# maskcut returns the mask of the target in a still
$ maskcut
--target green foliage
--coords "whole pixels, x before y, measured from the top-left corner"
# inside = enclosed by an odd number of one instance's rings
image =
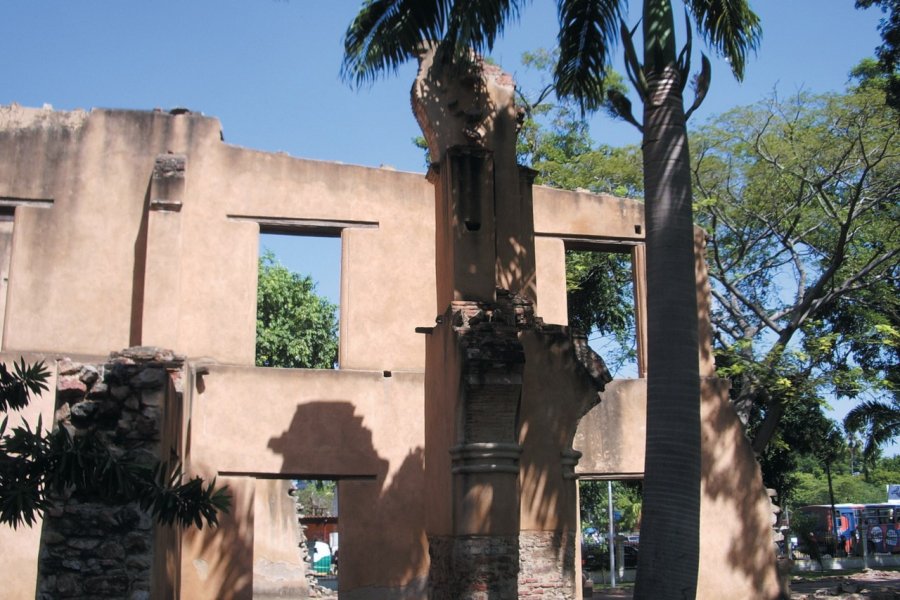
[[[636,352],[635,343],[633,286],[631,261],[628,255],[587,251],[568,250],[566,254],[567,297],[569,324],[585,332],[606,337],[611,343],[607,344],[605,360],[612,373],[616,373],[622,365],[635,359]]]
[[[526,68],[540,73],[543,86],[540,91],[529,93],[519,90],[517,102],[524,107],[526,116],[520,132],[517,150],[519,162],[529,165],[538,172],[536,183],[569,190],[583,189],[595,193],[607,193],[622,197],[639,198],[643,197],[643,170],[640,149],[634,145],[617,148],[595,143],[589,136],[587,120],[574,104],[554,96],[552,86],[546,82],[550,75],[549,71],[559,54],[540,49],[523,55],[522,61]],[[626,91],[622,76],[611,70],[606,77],[606,88],[622,92]]]
[[[874,459],[879,455],[879,450],[881,446],[895,439],[900,433],[900,399],[896,395],[896,388],[895,395],[890,402],[874,400],[867,400],[862,402],[849,411],[845,418],[844,423],[847,430],[853,432],[863,432],[865,443],[863,449],[863,457],[865,461],[865,470],[868,475],[868,467],[874,463]]]
[[[479,53],[488,52],[508,21],[515,20],[524,2],[520,0],[504,0],[500,2],[457,2],[446,0],[367,0],[345,34],[344,40],[345,54],[341,75],[347,81],[360,85],[369,81],[380,73],[396,70],[402,63],[416,55],[424,41],[439,42],[441,52],[456,63],[465,64],[470,57],[470,48]]]
[[[882,458],[875,458],[868,477],[861,476],[857,471],[858,461],[853,465],[854,457],[838,445],[838,455],[832,465],[832,480],[835,503],[884,503],[887,498],[886,485],[900,483],[900,457]],[[792,478],[793,484],[787,496],[780,498],[782,504],[796,515],[795,510],[802,506],[814,504],[831,504],[826,474],[820,459],[815,457],[812,452],[798,455],[793,464]],[[795,523],[793,529],[797,530]]]
[[[335,481],[329,480],[299,480],[294,482],[294,488],[291,493],[300,508],[301,512],[306,515],[331,515],[337,491],[337,485]]]
[[[43,390],[47,390],[47,380],[50,375],[42,361],[29,366],[25,364],[24,359],[20,359],[19,363],[13,363],[13,369],[11,373],[4,363],[0,363],[0,411],[5,413],[11,410],[20,410],[28,405],[30,394],[38,395]]]
[[[217,513],[229,510],[231,498],[226,487],[216,489],[214,480],[206,485],[198,476],[185,482],[179,465],[112,450],[101,432],[92,430],[74,438],[64,426],[50,432],[43,430],[40,418],[34,430],[26,421],[8,431],[8,410],[20,410],[28,405],[32,395],[48,389],[46,383],[50,373],[42,362],[27,366],[22,359],[11,372],[0,363],[0,412],[5,413],[0,429],[0,523],[16,528],[23,524],[32,526],[38,517],[53,504],[52,496],[73,493],[83,498],[95,498],[104,502],[121,503],[136,501],[161,524],[202,527],[217,524]]]
[[[781,426],[772,440],[758,457],[766,486],[775,489],[778,497],[782,503],[794,503],[795,490],[800,483],[798,473],[806,469],[822,474],[822,458],[828,456],[827,446],[829,435],[834,428],[833,422],[824,416],[820,403],[813,401],[799,401],[787,403]],[[755,420],[751,425],[750,434],[754,433],[754,427],[759,427],[759,420]],[[838,451],[844,447],[840,444],[836,444]],[[824,474],[820,475],[824,482]]]
[[[856,0],[856,8],[869,8],[875,6],[881,9],[885,16],[879,24],[879,29],[883,42],[876,50],[878,61],[877,66],[885,83],[886,97],[888,104],[895,108],[900,109],[900,0]]]
[[[423,40],[438,43],[440,52],[457,63],[465,64],[470,58],[470,48],[481,54],[488,53],[506,24],[515,20],[526,3],[515,0],[464,2],[449,0],[367,0],[344,35],[344,57],[341,74],[346,81],[360,85],[383,73],[396,71],[403,62],[418,55]],[[557,45],[559,49],[553,72],[554,86],[560,95],[574,98],[583,110],[598,108],[606,99],[606,81],[612,54],[620,37],[624,38],[627,52],[635,56],[630,34],[622,19],[628,6],[626,0],[613,0],[606,2],[585,2],[581,0],[558,0],[560,27]],[[755,48],[760,38],[759,20],[745,0],[707,0],[686,2],[687,12],[711,47],[728,60],[736,77],[742,77],[747,54]],[[648,70],[658,71],[677,60],[674,45],[674,24],[670,3],[666,0],[644,3],[645,42],[654,59],[647,65]],[[644,71],[637,64],[634,75]],[[663,52],[656,51],[657,44]]]
[[[608,532],[608,485],[607,481],[591,480],[579,481],[579,488],[582,526],[593,526],[603,533]],[[637,531],[640,527],[642,503],[642,481],[613,481],[613,497],[614,509],[622,514],[622,519],[616,523],[616,532]]]
[[[817,540],[815,533],[820,527],[819,519],[816,515],[797,511],[792,514],[791,521],[791,529],[798,539],[801,551],[806,553],[812,558],[819,561],[821,567],[821,550],[820,545],[823,540]]]
[[[836,504],[843,503],[877,503],[886,501],[885,486],[866,482],[864,478],[846,473],[833,475],[833,486]],[[830,504],[829,492],[826,477],[822,470],[811,472],[800,472],[796,474],[797,482],[791,500],[792,504],[797,507],[814,504]]]
[[[570,103],[561,102],[545,88],[534,97],[519,90],[519,102],[526,107],[526,119],[519,139],[518,152],[520,162],[529,163],[538,173],[536,182],[543,185],[572,190],[578,189],[633,197],[642,195],[643,174],[639,149],[635,147],[615,148],[601,145],[595,146],[589,135],[587,122]],[[566,274],[569,324],[589,334],[608,337],[608,343],[604,349],[604,359],[614,374],[621,365],[635,358],[635,343],[632,272],[630,256],[624,253],[566,250]],[[557,55],[543,49],[523,55],[523,64],[547,77]],[[621,77],[610,72],[608,84],[621,88]]]
[[[295,368],[333,368],[337,360],[338,347],[336,306],[315,293],[315,285],[311,278],[294,273],[277,263],[272,252],[268,251],[260,258],[257,303],[257,329],[256,366]]]

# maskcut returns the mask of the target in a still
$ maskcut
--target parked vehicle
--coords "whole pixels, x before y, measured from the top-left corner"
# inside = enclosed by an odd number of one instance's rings
[[[853,537],[861,522],[861,516],[864,505],[846,503],[844,504],[835,504],[833,518],[831,518],[832,505],[813,505],[801,507],[800,512],[815,519],[815,523],[811,533],[813,539],[800,539],[801,546],[807,546],[815,541],[820,555],[831,554],[834,550],[836,542],[839,554],[849,555],[855,547]]]
[[[862,519],[865,528],[868,551],[878,553],[900,553],[900,514],[900,506],[889,504],[867,504],[863,510]]]
[[[593,570],[609,570],[609,555],[608,546],[604,545],[589,545],[583,546],[582,553],[582,561],[584,569]],[[629,569],[636,569],[638,558],[638,548],[632,545],[622,545],[624,564],[624,568]]]
[[[812,505],[799,508],[802,513],[816,518],[816,524],[812,532],[821,554],[828,554],[832,552],[836,540],[839,555],[862,555],[862,542],[865,537],[867,553],[900,553],[900,505],[892,504],[835,504],[833,519],[828,518],[831,513],[831,505]]]

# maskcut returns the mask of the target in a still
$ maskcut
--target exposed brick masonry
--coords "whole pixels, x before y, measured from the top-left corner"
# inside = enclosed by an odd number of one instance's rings
[[[575,598],[575,540],[573,535],[547,531],[541,532],[522,531],[519,537],[519,551],[520,555],[518,579],[518,598],[532,598],[571,600]]]

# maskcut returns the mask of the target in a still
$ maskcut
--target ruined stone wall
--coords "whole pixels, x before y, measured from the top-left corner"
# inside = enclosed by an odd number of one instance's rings
[[[130,600],[150,599],[153,584],[154,547],[157,535],[152,518],[135,502],[119,505],[106,503],[94,497],[69,493],[47,512],[43,526],[38,579],[38,598],[42,600],[54,598],[126,598]],[[66,427],[75,437],[92,430],[99,432],[115,452],[129,453],[149,465],[160,456],[164,414],[171,378],[180,379],[182,362],[169,352],[151,348],[134,348],[112,355],[107,363],[83,364],[66,359],[60,362],[56,393],[56,427]]]

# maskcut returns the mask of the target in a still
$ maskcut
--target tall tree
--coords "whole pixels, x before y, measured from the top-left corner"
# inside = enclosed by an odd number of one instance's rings
[[[723,374],[732,378],[735,405],[754,433],[754,449],[761,454],[778,432],[779,423],[791,403],[817,402],[826,392],[847,398],[889,392],[896,374],[900,263],[900,236],[898,202],[900,188],[900,145],[892,111],[884,106],[884,89],[862,84],[845,93],[817,96],[802,93],[787,99],[776,98],[724,114],[695,135],[695,188],[698,192],[698,221],[709,231],[710,272],[716,307],[712,315]]]
[[[648,407],[644,523],[647,534],[642,540],[641,563],[636,588],[636,598],[695,597],[699,551],[700,456],[699,377],[691,183],[686,120],[705,95],[709,80],[709,62],[704,56],[697,84],[697,101],[685,112],[682,94],[690,79],[690,36],[683,51],[678,53],[675,38],[675,21],[671,0],[643,0],[642,11],[643,64],[638,58],[631,31],[621,17],[629,3],[624,0],[559,0],[559,54],[553,82],[557,95],[575,98],[585,110],[598,107],[605,98],[604,87],[610,56],[619,37],[623,37],[628,75],[643,105],[643,125],[632,116],[630,100],[613,92],[611,98],[622,116],[642,129],[647,232],[648,336]],[[360,84],[414,57],[423,40],[438,41],[450,56],[467,57],[471,46],[478,52],[489,51],[506,23],[517,18],[525,0],[500,0],[476,2],[448,0],[367,0],[345,35],[344,77]],[[748,52],[755,48],[760,34],[758,19],[745,0],[687,0],[686,14],[716,51],[728,59],[735,76],[741,78]]]

